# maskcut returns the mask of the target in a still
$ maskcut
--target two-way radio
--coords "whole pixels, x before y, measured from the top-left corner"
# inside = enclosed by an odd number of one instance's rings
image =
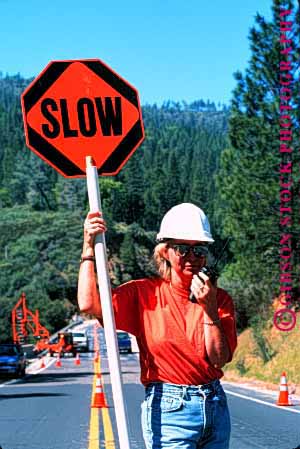
[[[203,273],[208,276],[210,280],[213,285],[215,284],[218,277],[218,273],[216,269],[217,266],[223,255],[228,244],[229,243],[230,237],[228,237],[218,257],[213,265],[214,266],[205,266],[200,269],[199,273]],[[189,297],[189,300],[193,303],[197,303],[197,301],[193,293],[191,293]]]

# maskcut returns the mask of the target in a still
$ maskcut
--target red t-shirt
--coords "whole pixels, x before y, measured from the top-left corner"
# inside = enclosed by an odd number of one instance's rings
[[[205,384],[224,375],[222,370],[216,368],[210,363],[205,348],[203,324],[203,309],[199,304],[195,304],[188,300],[189,292],[171,288],[170,283],[158,278],[129,281],[113,290],[113,302],[117,329],[126,331],[136,336],[140,352],[141,382],[145,385],[151,382],[164,382],[176,384],[195,385]],[[230,296],[223,290],[218,287],[217,294],[218,312],[231,352],[231,359],[237,344],[233,302]]]

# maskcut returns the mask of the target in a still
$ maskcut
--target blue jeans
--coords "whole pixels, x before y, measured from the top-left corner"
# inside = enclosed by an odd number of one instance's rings
[[[219,379],[205,385],[193,386],[162,383],[153,383],[148,385],[145,390],[145,399],[142,405],[142,425],[144,438],[147,449],[173,449],[177,448],[186,449],[229,449],[230,429],[231,429],[229,412],[225,393],[219,381]]]

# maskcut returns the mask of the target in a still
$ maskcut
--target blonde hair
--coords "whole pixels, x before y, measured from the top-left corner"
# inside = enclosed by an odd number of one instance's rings
[[[171,266],[170,262],[166,259],[165,258],[163,254],[164,251],[167,247],[167,243],[158,243],[154,249],[154,251],[153,258],[155,266],[161,278],[167,281],[170,281],[171,277]]]

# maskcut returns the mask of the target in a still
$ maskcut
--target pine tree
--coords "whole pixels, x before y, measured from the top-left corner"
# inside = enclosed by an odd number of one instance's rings
[[[139,222],[144,212],[144,204],[143,200],[144,188],[144,178],[142,169],[142,165],[140,159],[140,154],[135,153],[131,158],[127,165],[124,169],[124,182],[126,186],[125,200],[123,206],[123,211],[124,217],[127,223]]]
[[[132,279],[138,278],[140,274],[140,270],[138,265],[135,246],[135,241],[131,232],[130,231],[126,233],[120,249],[120,256],[122,260],[123,267],[123,271],[122,278],[123,282]]]
[[[179,203],[183,201],[182,194],[180,179],[180,159],[178,162],[175,152],[171,152],[169,158],[168,168],[166,178],[166,188],[165,192],[166,196],[166,204],[167,210]]]

